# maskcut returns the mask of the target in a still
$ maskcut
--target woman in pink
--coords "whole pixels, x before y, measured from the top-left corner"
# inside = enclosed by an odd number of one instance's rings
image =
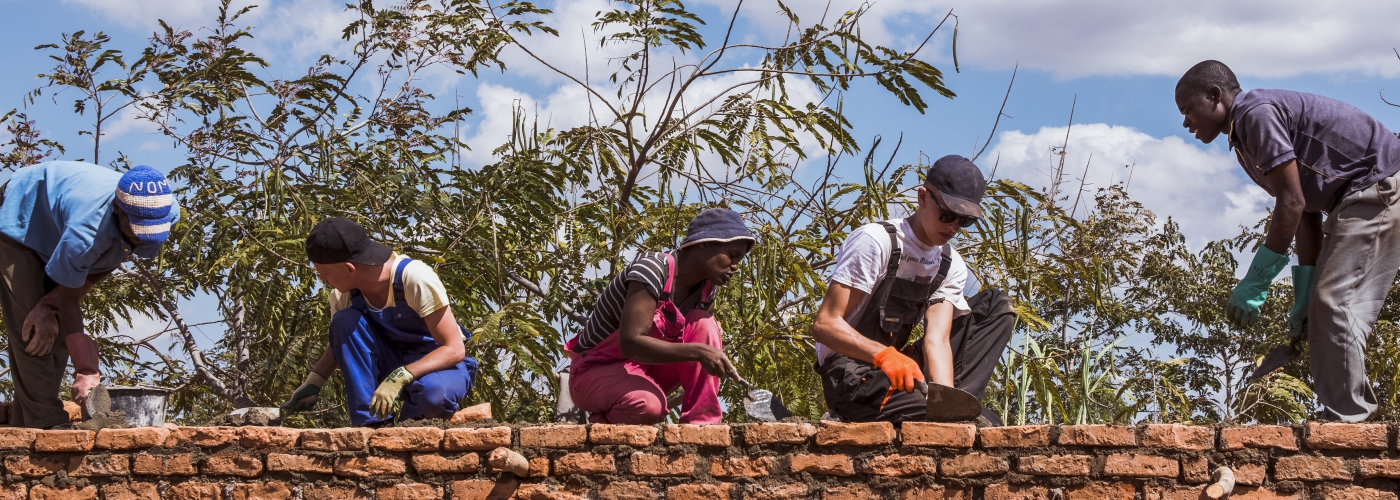
[[[720,379],[735,370],[722,351],[722,331],[709,310],[718,286],[728,282],[755,241],[738,214],[728,209],[710,209],[695,216],[679,249],[671,253],[642,253],[622,272],[617,274],[603,292],[583,331],[567,343],[571,359],[569,389],[575,406],[590,413],[593,423],[650,424],[662,422],[667,412],[666,395],[678,387],[684,389],[680,422],[694,424],[719,424],[722,414],[718,398]]]

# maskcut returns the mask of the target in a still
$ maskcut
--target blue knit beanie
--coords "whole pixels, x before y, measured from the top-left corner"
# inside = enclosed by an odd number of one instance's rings
[[[144,243],[152,243],[161,244],[168,239],[172,218],[173,195],[171,187],[163,174],[153,168],[142,165],[131,169],[122,176],[117,187],[116,200],[118,207],[128,215],[132,227],[138,239]]]
[[[707,242],[727,242],[739,240],[749,241],[751,247],[756,240],[746,226],[741,216],[732,210],[721,208],[714,208],[702,212],[694,217],[689,225],[686,237],[680,246],[681,249],[694,245]]]

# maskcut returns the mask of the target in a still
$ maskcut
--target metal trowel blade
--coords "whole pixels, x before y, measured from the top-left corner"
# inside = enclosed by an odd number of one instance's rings
[[[752,418],[762,421],[777,421],[793,416],[783,403],[768,390],[758,389],[748,392],[744,400],[745,412]]]
[[[111,411],[111,401],[105,384],[99,384],[92,389],[82,409],[84,414],[82,419],[87,420],[94,415]]]
[[[1246,382],[1252,382],[1292,362],[1301,352],[1295,343],[1278,346],[1270,350],[1265,356],[1258,367],[1246,378]]]
[[[925,385],[921,383],[919,389],[927,395],[926,412],[926,419],[933,421],[966,421],[975,419],[981,412],[983,408],[979,400],[968,392],[956,388],[934,383],[930,383]]]

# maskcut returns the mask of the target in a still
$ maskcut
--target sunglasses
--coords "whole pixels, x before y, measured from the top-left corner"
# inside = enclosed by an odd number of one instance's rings
[[[927,195],[933,198],[940,210],[939,217],[939,221],[943,223],[953,223],[955,220],[961,228],[966,228],[973,226],[980,219],[970,216],[963,216],[952,211],[946,208],[938,197],[931,192]]]

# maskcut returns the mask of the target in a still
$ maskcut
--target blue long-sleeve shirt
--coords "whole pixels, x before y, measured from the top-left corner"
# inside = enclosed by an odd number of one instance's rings
[[[148,243],[133,248],[124,238],[116,216],[113,201],[122,173],[91,163],[67,161],[52,161],[18,169],[8,182],[0,209],[0,232],[32,249],[45,260],[45,273],[59,285],[74,288],[82,287],[88,275],[114,270],[131,254],[150,259],[159,253],[160,245]],[[172,222],[178,219],[178,205],[174,205]]]

